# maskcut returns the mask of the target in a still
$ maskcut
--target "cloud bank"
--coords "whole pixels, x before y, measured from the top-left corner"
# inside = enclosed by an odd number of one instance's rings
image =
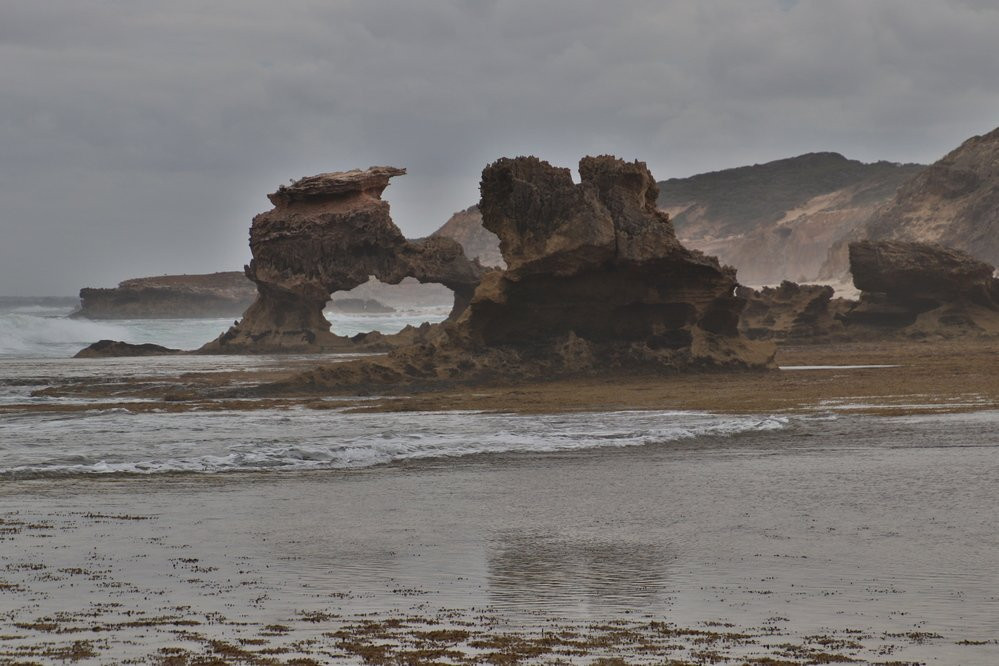
[[[252,215],[270,207],[264,195],[286,180],[318,172],[389,163],[410,169],[386,191],[396,221],[412,237],[433,231],[454,211],[476,201],[478,176],[485,163],[504,155],[534,154],[570,167],[584,154],[605,153],[646,160],[658,179],[771,160],[813,150],[834,150],[860,160],[933,161],[966,138],[998,125],[999,8],[990,1],[892,0],[755,0],[611,3],[580,0],[318,1],[221,0],[217,1],[4,0],[0,13],[0,294],[72,294],[83,285],[106,286],[139,275],[236,269],[249,258],[245,234]]]

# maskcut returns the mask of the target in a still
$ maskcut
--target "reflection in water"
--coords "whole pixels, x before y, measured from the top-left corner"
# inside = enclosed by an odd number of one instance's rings
[[[492,605],[512,607],[525,610],[555,610],[563,613],[592,608],[609,609],[651,608],[661,606],[666,594],[667,567],[676,557],[660,544],[630,542],[626,543],[573,539],[558,535],[543,535],[520,532],[497,533],[489,543],[487,581]]]

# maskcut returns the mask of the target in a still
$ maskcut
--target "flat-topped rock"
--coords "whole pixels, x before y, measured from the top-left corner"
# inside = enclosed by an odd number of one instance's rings
[[[994,267],[976,259],[965,252],[937,244],[907,241],[859,241],[849,245],[850,266],[855,286],[862,291],[890,294],[897,299],[933,300],[941,302],[967,298],[986,297],[992,290]]]
[[[95,319],[174,318],[202,318],[235,317],[240,316],[254,300],[256,293],[255,285],[241,272],[221,272],[212,274],[170,275],[136,278],[123,281],[115,288],[84,288],[80,290],[80,309],[71,316]]]
[[[844,315],[843,319],[851,333],[857,334],[866,331],[911,337],[952,337],[968,335],[999,335],[999,280],[993,277],[994,268],[962,251],[936,244],[906,241],[863,241],[849,244],[849,254],[855,286],[862,290],[859,303]]]
[[[338,172],[329,172],[301,178],[290,185],[282,185],[275,192],[268,195],[268,199],[276,206],[286,205],[293,202],[341,197],[357,193],[367,193],[374,197],[378,198],[389,183],[390,178],[406,174],[406,169],[387,166],[373,166],[366,169],[360,169]]]
[[[181,350],[169,348],[163,346],[150,343],[137,344],[105,339],[92,344],[75,354],[73,358],[100,358],[146,356],[156,356],[182,354]]]

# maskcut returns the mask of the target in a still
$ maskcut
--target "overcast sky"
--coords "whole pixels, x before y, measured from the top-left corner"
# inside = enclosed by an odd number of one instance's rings
[[[481,167],[500,156],[531,154],[572,168],[583,154],[607,153],[646,161],[658,179],[766,161],[810,151],[832,150],[860,160],[934,161],[966,138],[999,126],[999,4],[990,0],[704,0],[639,2],[504,0],[398,1],[126,0],[0,0],[0,295],[74,294],[81,286],[111,286],[131,276],[238,269],[248,260],[247,231],[252,216],[271,207],[264,195],[291,178],[382,163],[409,169],[386,190],[395,221],[410,237],[426,234],[476,199]]]

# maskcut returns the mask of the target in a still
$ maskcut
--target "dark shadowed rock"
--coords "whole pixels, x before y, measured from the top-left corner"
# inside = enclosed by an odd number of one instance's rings
[[[937,244],[894,241],[862,241],[849,244],[850,265],[855,286],[865,292],[886,293],[896,301],[942,303],[965,299],[980,301],[984,304],[995,304],[991,301],[994,268],[990,264],[975,259],[965,252]]]
[[[569,171],[532,157],[498,160],[482,172],[480,208],[485,228],[497,235],[508,270],[485,273],[467,309],[424,344],[397,349],[382,358],[339,364],[308,373],[291,382],[291,387],[325,390],[383,384],[532,378],[623,369],[647,373],[696,368],[763,368],[772,366],[773,346],[747,340],[738,333],[738,322],[744,300],[735,296],[735,271],[698,252],[685,249],[677,240],[668,216],[656,209],[657,187],[645,164],[606,156],[584,158],[578,165],[582,183],[574,184]]]
[[[740,330],[751,339],[793,340],[797,342],[812,341],[826,341],[843,337],[845,333],[844,325],[838,317],[856,303],[843,299],[833,299],[834,291],[831,286],[806,284],[801,285],[786,280],[777,287],[767,287],[757,290],[740,286],[736,293],[748,301],[740,320]]]
[[[892,338],[952,338],[968,336],[989,336],[999,334],[999,281],[993,277],[993,267],[960,251],[934,244],[892,241],[850,243],[849,253],[855,286],[862,291],[859,300],[834,299],[832,287],[784,282],[779,287],[757,290],[741,287],[737,292],[749,301],[740,321],[740,329],[750,338],[800,342],[858,341]]]
[[[225,353],[344,350],[352,346],[348,339],[334,334],[322,311],[333,292],[346,291],[366,282],[372,275],[382,282],[395,285],[410,275],[421,282],[441,283],[455,292],[453,317],[464,310],[484,270],[464,256],[460,244],[442,236],[412,241],[406,240],[389,216],[389,205],[379,197],[391,178],[406,172],[392,167],[373,167],[363,170],[322,174],[302,179],[269,195],[276,208],[256,216],[250,230],[251,261],[245,273],[257,286],[258,295],[241,320],[220,337],[202,348],[202,352]]]
[[[173,349],[150,343],[140,344],[133,344],[119,341],[107,340],[101,340],[76,353],[74,358],[94,358],[117,357],[144,356],[167,355],[184,353],[180,350]]]
[[[95,319],[180,318],[207,318],[239,316],[254,300],[256,293],[255,285],[241,272],[221,272],[201,275],[169,275],[132,279],[121,282],[116,288],[84,288],[80,290],[81,308],[71,316]]]
[[[844,321],[852,331],[863,326],[892,331],[915,337],[924,337],[933,335],[950,336],[968,333],[989,334],[999,333],[999,280],[993,277],[994,268],[962,251],[935,244],[899,241],[863,241],[849,244],[849,257],[855,285],[862,290],[860,302],[845,315]]]

